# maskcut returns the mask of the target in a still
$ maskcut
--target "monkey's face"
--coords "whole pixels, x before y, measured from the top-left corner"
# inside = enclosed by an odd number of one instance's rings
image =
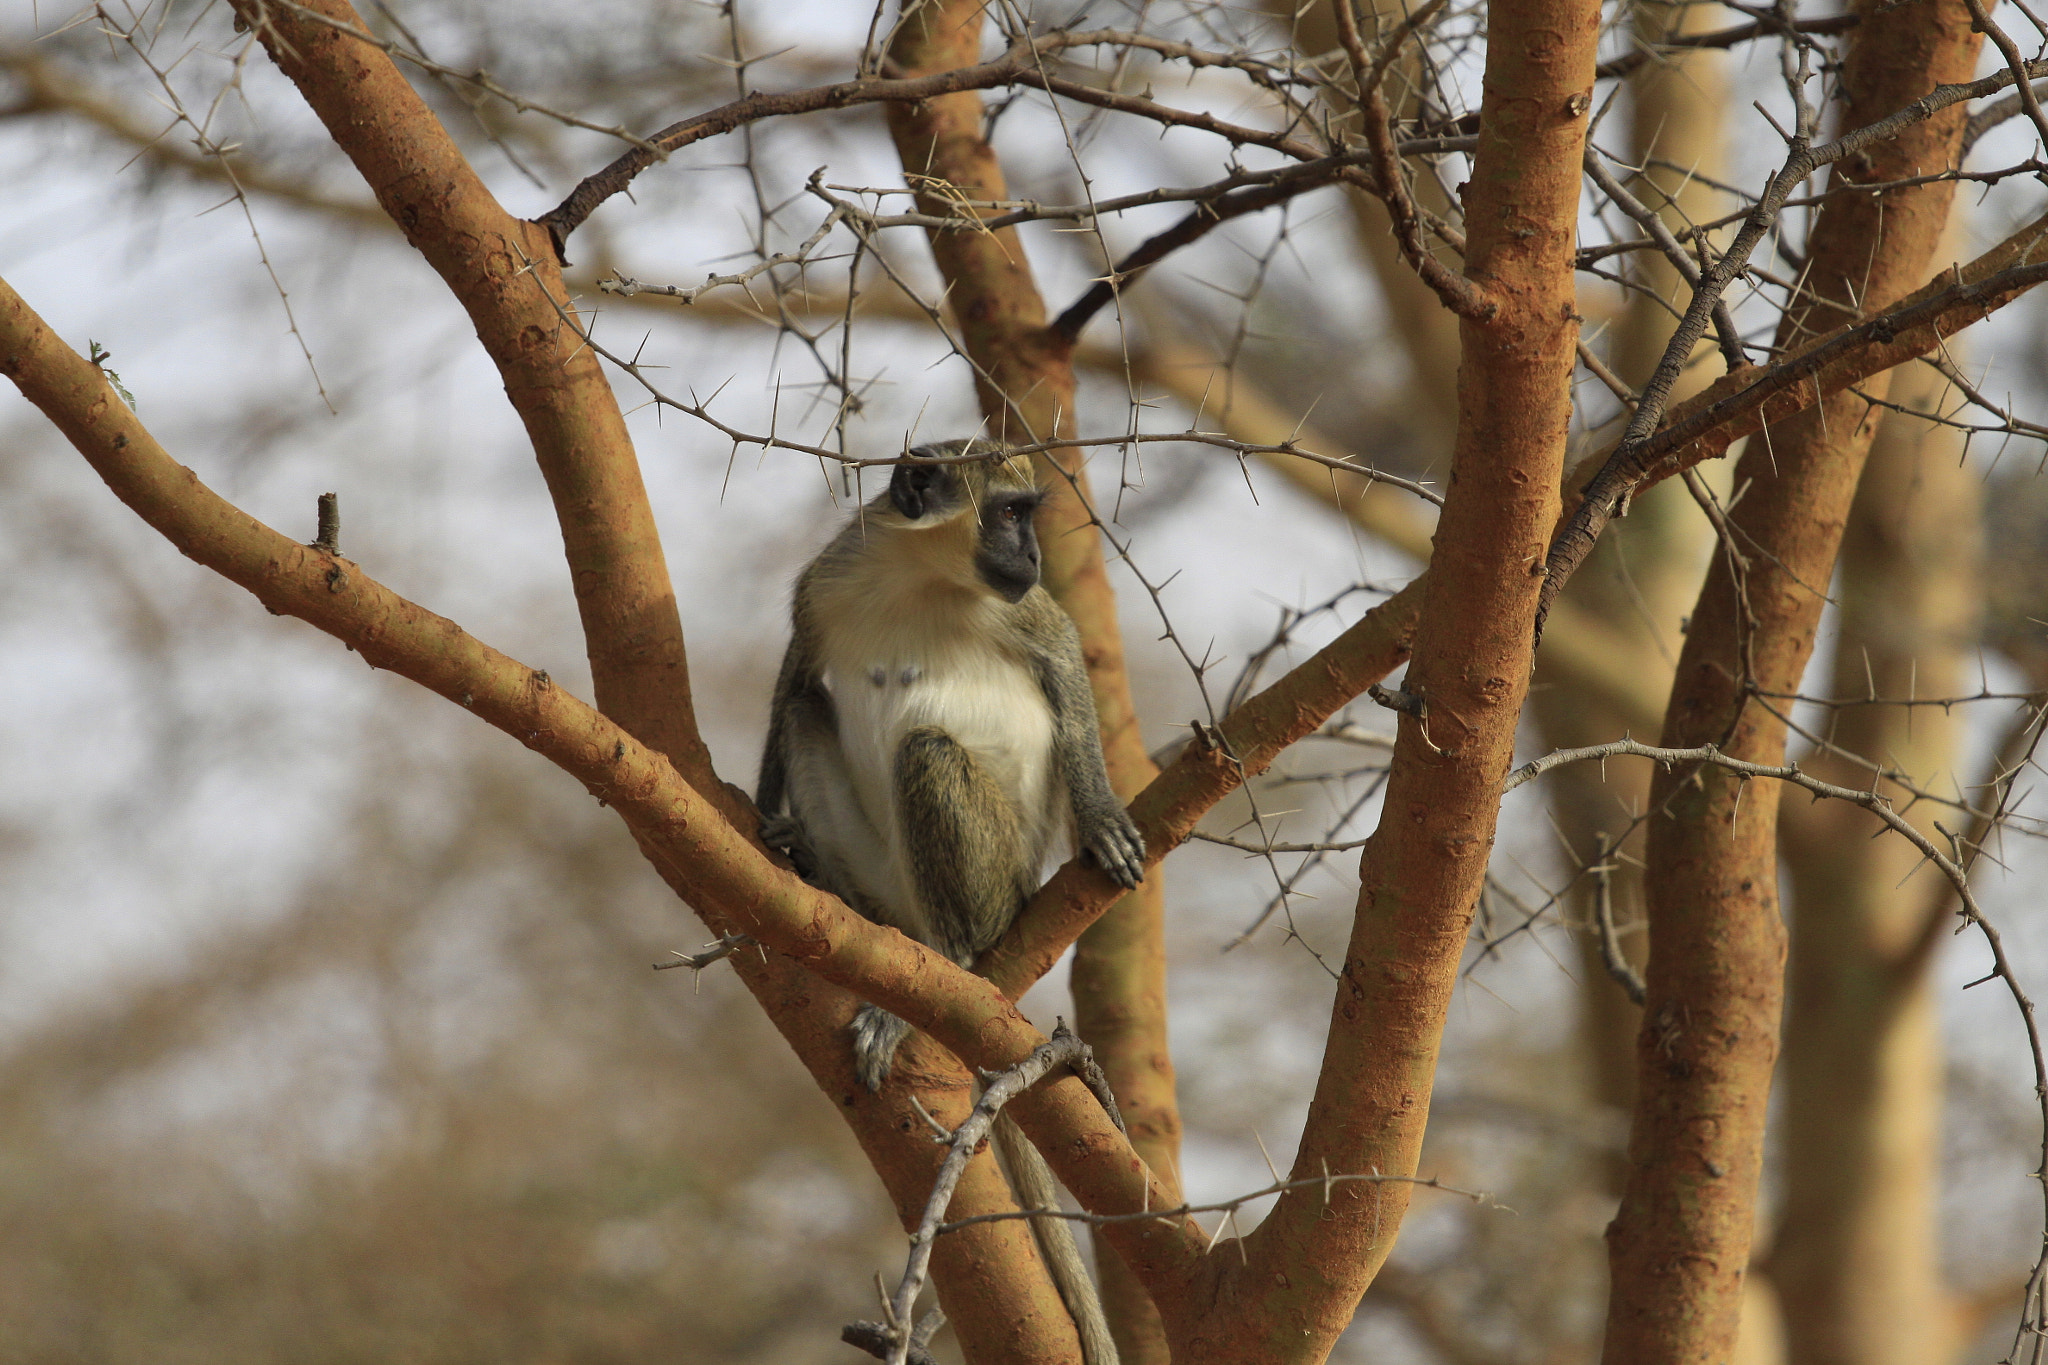
[[[983,580],[1009,603],[1019,602],[1039,581],[1040,553],[1032,517],[1043,495],[1034,489],[1002,489],[991,487],[983,498],[980,513],[980,539],[975,564]]]
[[[932,464],[913,463],[896,466],[888,494],[892,507],[910,527],[922,530],[963,522],[973,526],[973,566],[981,583],[1010,603],[1020,601],[1039,581],[1040,554],[1032,517],[1044,495],[1005,465],[980,463]],[[999,449],[993,443],[976,441],[921,447],[911,453],[925,457],[983,453],[974,447],[987,447],[990,454]]]

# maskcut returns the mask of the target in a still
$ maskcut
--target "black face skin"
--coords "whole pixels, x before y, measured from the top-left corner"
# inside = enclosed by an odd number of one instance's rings
[[[1036,491],[1008,490],[988,495],[981,509],[982,532],[975,564],[984,581],[1008,602],[1019,602],[1039,582],[1040,556],[1032,517],[1042,497]]]
[[[1008,602],[1017,603],[1039,582],[1040,556],[1032,517],[1043,496],[1034,489],[990,488],[980,497],[978,509],[981,532],[974,564],[984,582]],[[897,465],[889,489],[891,504],[909,521],[952,516],[967,493],[957,465]]]

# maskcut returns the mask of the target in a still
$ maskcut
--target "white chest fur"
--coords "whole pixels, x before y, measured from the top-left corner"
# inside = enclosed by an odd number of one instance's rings
[[[1040,687],[1021,665],[987,651],[952,648],[937,640],[920,647],[906,640],[895,650],[861,651],[827,666],[825,680],[837,710],[842,747],[862,804],[879,829],[886,821],[896,752],[905,734],[918,727],[936,727],[968,750],[1024,813],[1042,808],[1051,776],[1052,716]]]

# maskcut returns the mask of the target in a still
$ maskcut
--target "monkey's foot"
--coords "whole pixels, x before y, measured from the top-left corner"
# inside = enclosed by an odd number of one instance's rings
[[[911,1026],[899,1018],[871,1004],[863,1004],[849,1029],[853,1037],[857,1076],[871,1092],[878,1092],[890,1073],[894,1054],[901,1042],[911,1031]]]
[[[1145,867],[1145,847],[1143,839],[1135,823],[1123,808],[1115,807],[1080,831],[1080,841],[1085,852],[1111,879],[1127,889],[1136,888],[1143,878]]]
[[[786,852],[801,878],[814,885],[818,862],[803,826],[795,817],[787,815],[764,817],[759,827],[762,840],[769,848]]]

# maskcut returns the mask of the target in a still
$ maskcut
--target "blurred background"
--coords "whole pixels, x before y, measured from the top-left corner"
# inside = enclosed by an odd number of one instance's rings
[[[0,1360],[31,1362],[844,1362],[838,1325],[875,1312],[874,1275],[900,1272],[903,1240],[847,1132],[726,970],[651,972],[706,935],[644,865],[618,821],[536,756],[185,561],[119,503],[11,389],[0,411]],[[518,425],[461,313],[221,4],[7,10],[0,36],[0,271],[74,347],[99,342],[152,432],[217,491],[285,533],[312,539],[316,495],[339,493],[344,552],[381,580],[587,697],[588,677],[549,505]],[[1511,797],[1471,968],[1453,1013],[1423,1171],[1491,1199],[1421,1198],[1338,1360],[1565,1363],[1596,1352],[1633,1021],[1587,947],[1584,870],[1638,781],[1617,763]],[[843,234],[789,268],[694,303],[599,293],[609,273],[688,288],[806,239],[826,211],[803,184],[902,185],[878,109],[764,125],[651,170],[578,233],[569,254],[600,339],[733,425],[876,455],[975,429],[969,374],[909,295],[939,295],[921,238],[898,232],[856,262]],[[1454,360],[1441,325],[1380,273],[1384,234],[1332,189],[1220,231],[1152,275],[1086,335],[1083,432],[1223,426],[1251,442],[1303,437],[1423,481],[1443,477]],[[1205,445],[1102,448],[1094,483],[1132,557],[1118,579],[1147,742],[1164,749],[1224,705],[1255,664],[1270,680],[1414,573],[1427,546],[1427,504],[1333,488]],[[1299,1135],[1356,886],[1354,853],[1265,857],[1198,842],[1168,862],[1172,1012],[1192,1199],[1221,1199],[1268,1183]],[[365,8],[386,35],[591,122],[646,130],[733,98],[741,78],[772,89],[843,77],[868,31],[863,6],[427,1]],[[682,603],[700,715],[725,778],[751,788],[794,573],[865,490],[810,457],[730,443],[619,377]],[[1996,1360],[2038,1241],[2038,1117],[2022,1029],[1965,935],[1933,970],[1929,1269],[1960,1360]],[[2042,688],[2040,440],[1901,423],[1909,457],[1952,475],[1934,545],[1971,584],[1942,631],[1961,695]],[[1711,545],[1675,506],[1632,519],[1579,593],[1590,622],[1549,649],[1525,749],[1654,732],[1677,634]],[[999,93],[993,131],[1018,197],[1058,203],[1214,178],[1216,146]],[[1355,840],[1374,824],[1382,713],[1366,704],[1207,823],[1217,836]],[[619,145],[413,73],[510,210],[539,215]],[[2048,987],[2039,842],[2007,837],[1980,887],[2029,983]],[[2042,413],[2043,313],[2030,301],[1965,338],[1977,387]],[[1025,238],[1054,308],[1175,212],[1110,222],[1105,241],[1040,223]],[[1738,109],[1778,78],[1770,50],[1687,65],[1677,94],[1633,91],[1612,117],[1640,131],[1659,98]],[[1944,793],[1978,782],[2022,709],[2009,699],[1956,707],[1942,749],[1913,770]],[[1161,30],[1267,53],[1324,51],[1306,19],[1200,6],[1148,14]],[[1774,151],[1717,120],[1698,122],[1689,193],[1760,184]],[[1588,284],[1589,336],[1638,382],[1664,326]],[[1970,206],[1960,256],[2039,209],[2038,187]],[[1173,100],[1257,118],[1241,86],[1172,69]],[[1587,379],[1581,450],[1612,435],[1613,399]],[[1979,144],[1986,165],[2026,156],[2024,119]],[[1046,1022],[1067,1008],[1058,972],[1026,1002]],[[1134,25],[1151,6],[1106,5],[1091,22]],[[1615,887],[1624,932],[1637,913],[1625,864]],[[1810,690],[1824,693],[1840,652],[1823,648]]]

